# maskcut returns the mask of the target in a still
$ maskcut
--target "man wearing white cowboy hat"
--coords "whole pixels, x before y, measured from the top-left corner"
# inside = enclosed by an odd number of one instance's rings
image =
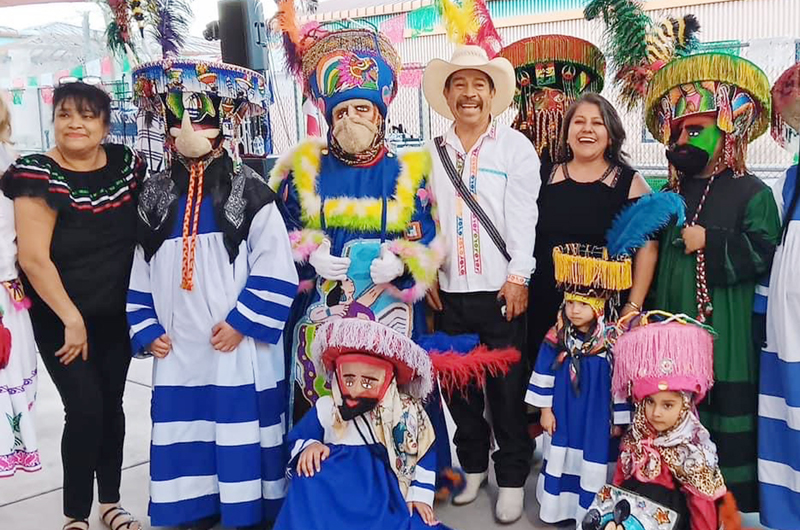
[[[429,303],[437,312],[437,328],[449,334],[477,333],[483,343],[492,348],[512,346],[524,350],[528,284],[535,265],[533,255],[540,163],[534,147],[524,135],[494,119],[511,105],[515,87],[514,67],[504,58],[490,59],[480,46],[462,45],[457,47],[450,62],[434,59],[427,65],[423,78],[423,88],[427,101],[436,113],[455,121],[446,133],[429,143],[433,161],[431,184],[438,206],[440,228],[446,242],[445,262],[439,272],[440,291],[434,288],[429,295]],[[491,428],[484,418],[484,393],[475,388],[454,394],[449,404],[457,429],[454,440],[461,465],[467,474],[466,490],[454,499],[455,504],[466,504],[474,500],[487,476],[491,430],[500,449],[493,455],[499,492],[495,514],[500,522],[513,522],[522,515],[523,487],[529,473],[533,448],[527,432],[524,400],[526,369],[524,363],[518,363],[505,376],[488,378],[486,389],[492,420]]]

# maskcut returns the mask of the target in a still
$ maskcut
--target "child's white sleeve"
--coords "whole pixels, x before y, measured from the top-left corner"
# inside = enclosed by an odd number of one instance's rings
[[[628,425],[632,423],[632,418],[633,408],[629,399],[620,399],[615,397],[613,401],[613,412],[612,423],[615,425]]]

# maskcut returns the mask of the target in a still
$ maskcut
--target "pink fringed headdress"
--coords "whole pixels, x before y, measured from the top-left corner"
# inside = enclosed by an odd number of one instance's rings
[[[658,310],[638,315],[629,331],[623,331],[613,348],[614,362],[612,389],[615,396],[622,398],[632,397],[636,402],[660,391],[686,391],[694,393],[696,402],[701,401],[713,384],[713,338],[709,328],[684,315],[672,315]]]
[[[334,375],[336,358],[347,353],[364,353],[385,359],[394,365],[397,383],[402,391],[418,399],[424,399],[433,391],[436,378],[440,379],[442,388],[448,394],[472,384],[482,387],[488,374],[494,376],[507,373],[512,365],[520,361],[521,353],[513,348],[491,350],[479,344],[478,337],[470,335],[449,336],[439,333],[421,337],[419,345],[406,336],[378,322],[355,318],[346,318],[326,323],[317,328],[311,348],[311,358],[315,363],[324,367],[328,380]]]

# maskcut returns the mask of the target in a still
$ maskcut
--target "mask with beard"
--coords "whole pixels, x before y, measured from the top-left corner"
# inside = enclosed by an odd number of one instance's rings
[[[333,131],[333,135],[336,139],[338,143],[346,153],[353,155],[361,153],[369,149],[372,145],[375,139],[377,132],[377,125],[371,121],[360,116],[346,116],[338,121],[334,126]]]
[[[669,162],[679,171],[685,175],[690,176],[694,176],[699,174],[704,170],[708,163],[710,158],[707,152],[691,145],[681,145],[667,151],[666,156]]]
[[[343,420],[349,421],[374,409],[383,397],[389,384],[393,379],[393,366],[388,361],[369,355],[356,353],[343,355],[336,361],[336,372],[338,387],[341,394],[341,404],[338,405],[339,411]]]
[[[722,139],[723,133],[716,124],[703,126],[685,123],[675,129],[671,147],[666,154],[668,161],[679,171],[687,176],[695,176],[703,172],[709,163]],[[685,128],[689,130],[689,136],[686,144],[676,145],[678,139]]]
[[[348,165],[360,165],[372,162],[384,148],[384,140],[385,134],[383,117],[376,112],[374,121],[357,115],[353,116],[345,116],[337,120],[329,133],[329,139],[330,147],[334,155]]]

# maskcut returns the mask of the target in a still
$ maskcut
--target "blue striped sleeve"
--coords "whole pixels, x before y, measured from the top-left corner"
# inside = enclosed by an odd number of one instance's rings
[[[278,342],[289,315],[294,296],[297,291],[297,285],[280,279],[263,276],[251,275],[239,297],[236,306],[228,315],[227,322],[241,333],[266,343],[274,344]]]
[[[420,502],[428,505],[432,507],[434,502],[436,478],[436,452],[434,447],[431,447],[420,460],[416,463],[414,477],[406,496],[406,502]]]
[[[249,276],[244,288],[238,297],[236,305],[229,313],[226,321],[239,332],[264,343],[275,344],[280,340],[298,287],[298,278],[286,229],[277,207],[273,204],[268,204],[259,211],[253,219],[247,241]]]
[[[146,261],[141,247],[136,249],[126,303],[126,311],[132,348],[132,354],[136,357],[148,356],[147,351],[151,343],[166,333],[164,328],[159,322],[150,285],[150,265]]]
[[[620,400],[615,398],[613,405],[613,425],[628,425],[632,423],[632,418],[633,408],[629,400]]]

